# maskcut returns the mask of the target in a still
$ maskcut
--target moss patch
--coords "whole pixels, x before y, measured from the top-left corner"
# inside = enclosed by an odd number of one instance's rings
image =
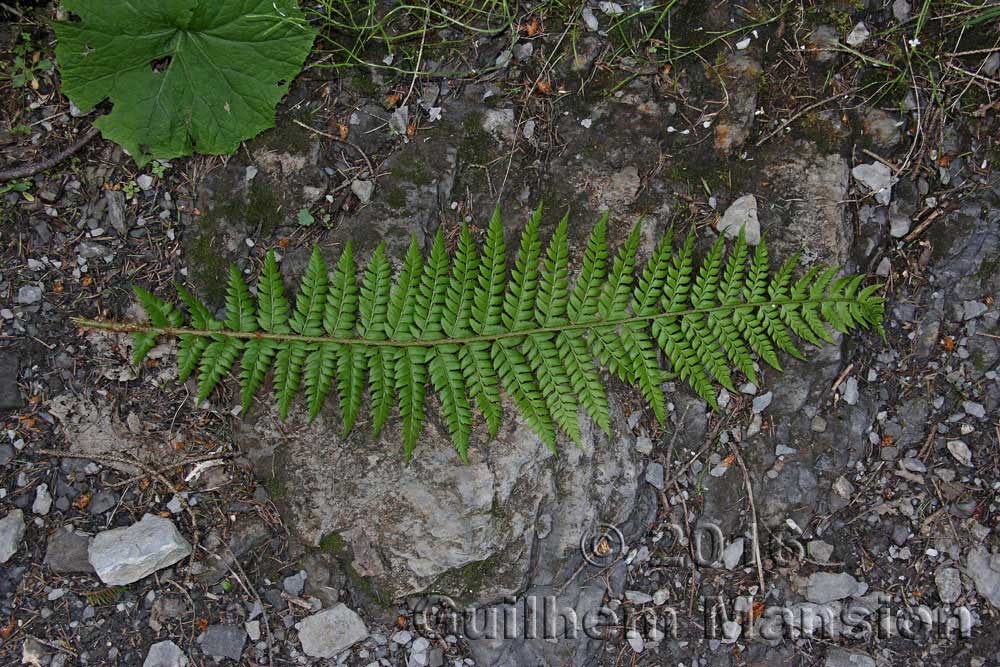
[[[335,556],[342,557],[346,552],[346,543],[342,536],[335,531],[323,535],[319,543],[319,547],[323,550],[330,553]]]

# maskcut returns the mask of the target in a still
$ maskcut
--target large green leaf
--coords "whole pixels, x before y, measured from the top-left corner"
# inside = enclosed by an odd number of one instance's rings
[[[222,154],[233,152],[241,142],[275,125],[274,109],[301,68],[315,37],[294,0],[64,0],[63,6],[80,20],[54,24],[58,42],[56,53],[62,76],[62,91],[84,112],[108,98],[114,108],[94,123],[104,136],[126,147],[140,166],[154,158],[164,159],[193,153]]]

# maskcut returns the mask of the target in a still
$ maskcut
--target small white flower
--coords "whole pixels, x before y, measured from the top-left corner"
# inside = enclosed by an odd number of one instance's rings
[[[907,41],[911,49],[914,49],[921,44],[919,38],[915,37]]]

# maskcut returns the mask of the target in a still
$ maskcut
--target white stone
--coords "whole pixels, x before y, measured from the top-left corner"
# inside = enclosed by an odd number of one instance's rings
[[[889,167],[879,161],[855,166],[852,170],[852,176],[870,191],[874,192],[876,201],[882,204],[889,204],[891,197],[892,187],[895,180]]]
[[[757,212],[757,203],[754,195],[744,195],[733,202],[726,210],[717,225],[718,232],[726,234],[729,238],[737,238],[742,230],[748,244],[754,246],[760,242],[760,227]]]
[[[374,183],[368,180],[354,179],[351,184],[351,190],[358,198],[361,203],[368,203],[371,199],[374,189]]]
[[[365,639],[369,634],[367,627],[358,615],[341,602],[332,607],[305,618],[295,625],[304,652],[308,657],[331,658],[356,643]]]
[[[53,499],[48,490],[47,484],[43,483],[37,487],[34,501],[32,507],[33,513],[44,516],[48,514],[52,505]]]
[[[851,46],[857,46],[862,44],[870,37],[870,32],[864,22],[858,22],[846,37],[846,43]]]
[[[142,667],[187,667],[188,663],[188,659],[177,645],[169,640],[165,640],[151,645],[148,653]]]
[[[0,519],[0,564],[5,563],[14,555],[18,549],[25,532],[25,523],[23,517],[23,512],[19,509],[15,509],[9,513],[2,519]]]
[[[961,464],[967,466],[972,466],[972,454],[965,442],[958,440],[951,440],[947,442],[947,447],[952,456]]]
[[[170,520],[156,516],[146,515],[142,520],[130,526],[105,531],[96,535],[89,546],[88,555],[91,564],[102,581],[108,585],[128,585],[177,562],[190,555],[191,547]]]

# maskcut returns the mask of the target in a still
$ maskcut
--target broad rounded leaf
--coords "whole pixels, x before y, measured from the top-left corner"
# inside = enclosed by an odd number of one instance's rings
[[[163,159],[199,153],[218,154],[234,152],[240,142],[274,126],[274,109],[301,68],[315,37],[294,0],[148,0],[144,2],[96,0],[64,0],[63,6],[80,21],[56,23],[57,56],[62,76],[62,90],[84,112],[108,98],[114,108],[94,123],[104,136],[124,146],[141,166],[153,158]]]

